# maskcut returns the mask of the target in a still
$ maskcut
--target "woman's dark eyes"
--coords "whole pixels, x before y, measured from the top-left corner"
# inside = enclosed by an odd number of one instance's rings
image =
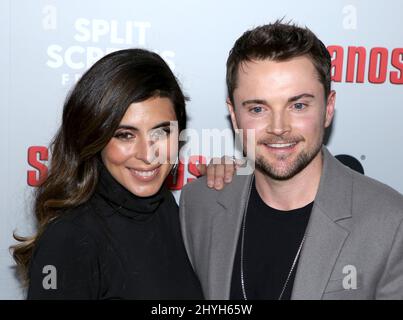
[[[160,128],[157,128],[150,132],[150,136],[151,140],[157,140],[168,136],[171,132],[171,128],[169,127],[164,127]],[[123,132],[118,132],[113,136],[116,138],[122,140],[129,140],[133,138],[135,138],[135,136],[132,132],[128,131],[121,131]]]
[[[150,135],[152,140],[156,140],[169,136],[169,135],[171,132],[171,128],[169,127],[160,127],[162,128],[158,128],[152,131]]]
[[[135,136],[130,132],[117,132],[114,137],[119,139],[122,140],[128,140]]]

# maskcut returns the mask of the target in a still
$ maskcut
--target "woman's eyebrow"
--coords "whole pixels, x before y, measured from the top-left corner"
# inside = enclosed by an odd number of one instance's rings
[[[170,126],[172,121],[164,121],[152,127],[151,130],[156,129],[162,127]],[[139,129],[131,125],[130,125],[123,124],[118,126],[118,129],[126,129],[135,131],[139,131]]]

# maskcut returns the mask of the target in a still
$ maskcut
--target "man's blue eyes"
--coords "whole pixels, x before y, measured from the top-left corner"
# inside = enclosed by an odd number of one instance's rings
[[[254,107],[250,109],[251,112],[256,113],[260,113],[263,109],[262,107],[258,106],[256,107]]]
[[[292,106],[294,106],[294,109],[299,110],[301,110],[305,108],[305,105],[302,103],[296,103]]]
[[[256,106],[251,108],[250,107],[249,111],[256,114],[258,113],[262,113],[264,111],[262,106]],[[292,108],[298,111],[305,109],[306,105],[303,103],[296,103],[292,105]]]

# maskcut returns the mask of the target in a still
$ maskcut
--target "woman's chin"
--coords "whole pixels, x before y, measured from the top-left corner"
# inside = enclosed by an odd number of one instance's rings
[[[162,182],[153,182],[155,183],[150,183],[146,185],[138,185],[134,186],[132,185],[127,188],[131,193],[139,197],[148,197],[153,195],[157,193],[160,189],[162,185]]]
[[[135,169],[127,167],[119,171],[115,178],[118,182],[130,192],[135,195],[139,197],[148,197],[158,193],[166,179],[169,173],[170,167],[163,165],[151,170],[143,170]]]
[[[131,177],[130,181],[125,186],[131,193],[139,197],[148,197],[153,195],[157,193],[161,188],[164,182],[167,175],[160,171],[155,177]]]

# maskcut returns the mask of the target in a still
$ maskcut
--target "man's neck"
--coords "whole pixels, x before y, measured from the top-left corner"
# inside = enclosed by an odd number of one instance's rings
[[[295,176],[288,180],[276,180],[269,177],[258,170],[255,171],[255,180],[257,191],[264,202],[275,209],[287,211],[303,207],[314,200],[318,190],[319,186],[323,163],[323,157],[322,152],[319,152],[317,156],[312,160],[310,164]]]

